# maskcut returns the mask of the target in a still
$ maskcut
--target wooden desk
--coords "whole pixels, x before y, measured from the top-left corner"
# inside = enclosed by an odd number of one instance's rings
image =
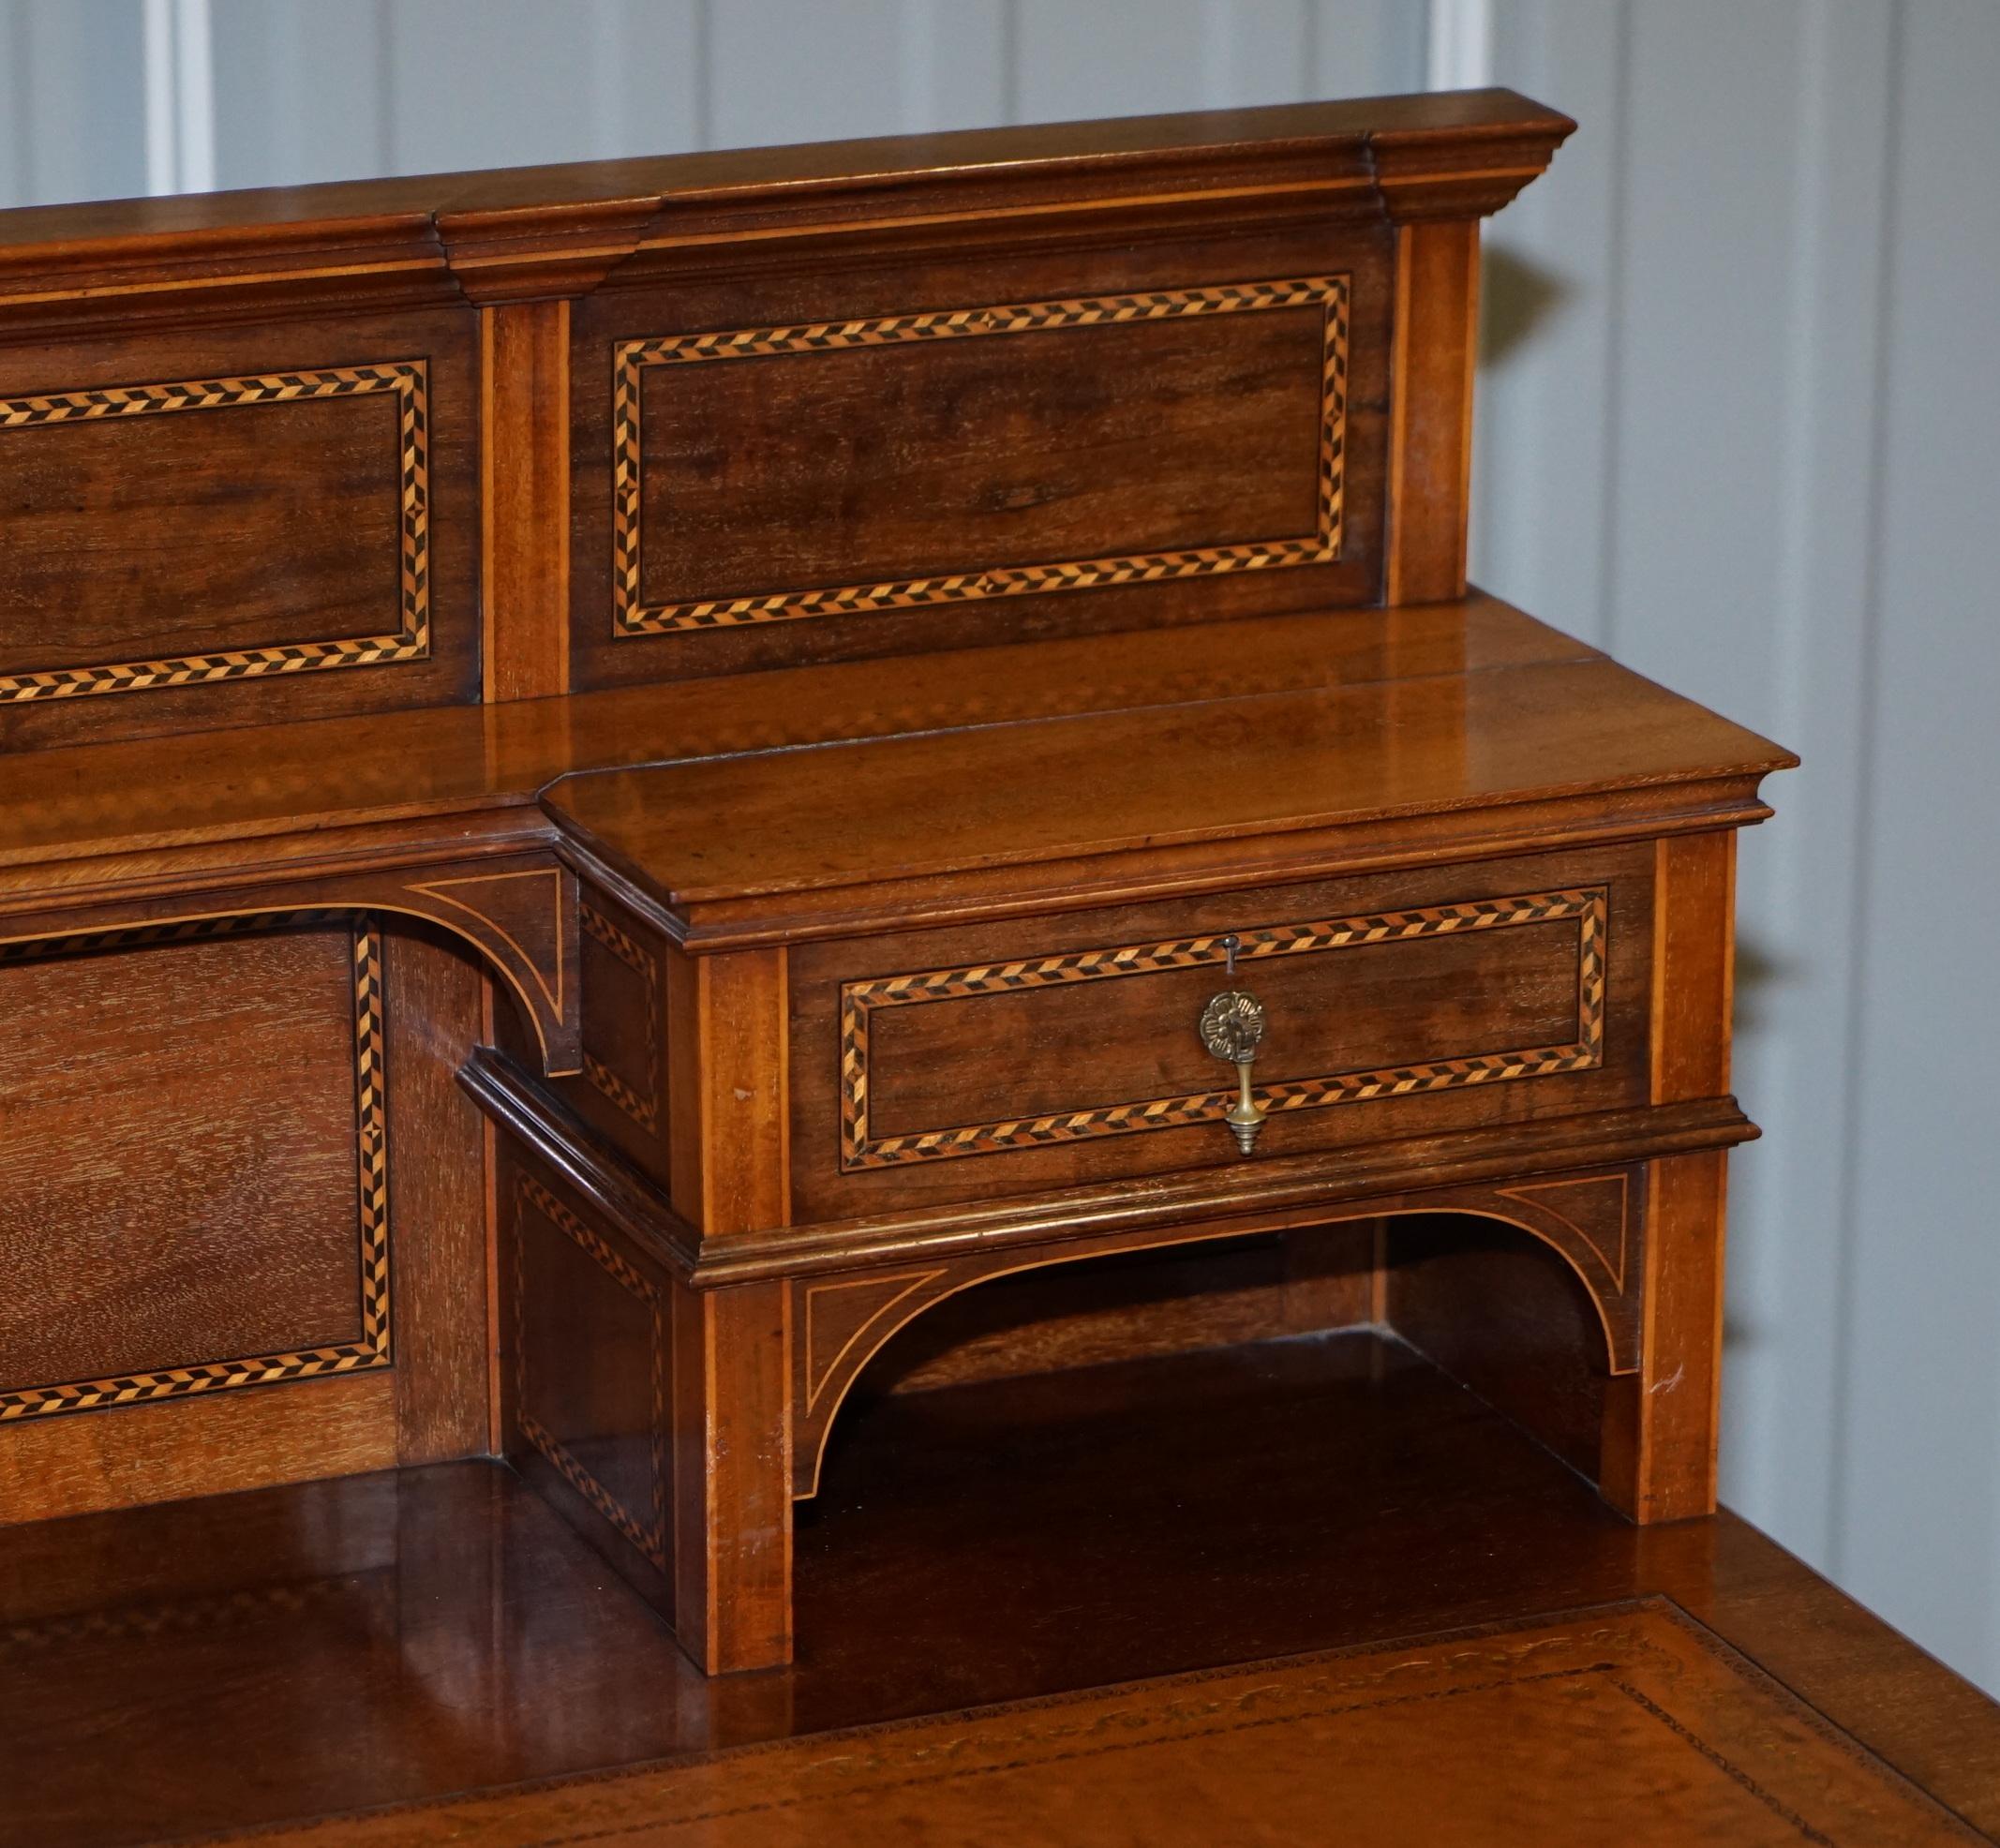
[[[702,1838],[716,1843],[882,1841],[881,1784],[924,1834],[992,1841],[1060,1805],[1045,1833],[1086,1848],[1132,1839],[1201,1844],[1278,1824],[1302,1797],[1371,1842],[1597,1843],[1954,1841],[2000,1831],[2000,1718],[1993,1705],[1731,1514],[1637,1528],[1604,1508],[1584,1481],[1405,1348],[1361,1332],[873,1397],[843,1420],[799,1532],[799,1662],[770,1674],[704,1678],[590,1548],[504,1468],[451,1464],[0,1530],[0,1845],[118,1848],[236,1830],[302,1848],[416,1848],[468,1840],[534,1848],[619,1829],[672,1842],[665,1817],[723,1807]],[[1594,1688],[1622,1678],[1663,1711],[1614,1695],[1647,1728],[1599,1752]],[[1065,1287],[1071,1335],[1112,1308],[1113,1273],[1073,1273]],[[1053,1324],[1022,1281],[992,1285],[984,1302],[1047,1332]],[[1505,1699],[1554,1704],[1492,1712],[1492,1696],[1439,1692],[1440,1665],[1456,1687],[1530,1677]],[[1245,1316],[1265,1315],[1246,1268],[1209,1254],[1209,1274],[1232,1274]],[[796,1781],[800,1763],[836,1773],[838,1801]],[[965,1339],[980,1291],[935,1313]],[[1585,1674],[1548,1643],[1562,1633],[1590,1641]],[[1348,1704],[1366,1739],[1309,1717]],[[1239,1677],[1231,1663],[1306,1660]]]
[[[19,1523],[487,1454],[506,1456],[644,1593],[709,1673],[791,1660],[793,1525],[855,1382],[956,1303],[1037,1270],[1057,1320],[1071,1266],[1187,1246],[1176,1287],[1109,1317],[1111,1353],[1205,1342],[1202,1304],[1233,1264],[1277,1264],[1241,1335],[1392,1325],[1534,1428],[1639,1524],[1712,1511],[1725,1150],[1754,1132],[1729,1094],[1734,829],[1766,816],[1758,782],[1790,754],[1467,587],[1465,540],[1479,224],[1542,170],[1572,124],[1505,91],[0,215],[0,999],[11,1027],[0,1084],[14,1185],[0,1211],[0,1522]],[[1012,1367],[1042,1349],[1027,1330],[978,1350]]]

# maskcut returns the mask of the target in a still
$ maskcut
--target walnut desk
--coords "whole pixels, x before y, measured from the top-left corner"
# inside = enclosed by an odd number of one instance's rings
[[[603,1549],[711,1673],[791,1658],[790,1527],[847,1393],[884,1344],[978,1285],[1169,1247],[1283,1271],[1263,1331],[1392,1324],[1536,1429],[1640,1523],[1712,1510],[1724,1152],[1752,1132],[1728,1089],[1733,841],[1787,753],[1467,587],[1463,559],[1479,221],[1541,170],[1571,124],[1504,91],[0,214],[0,943],[8,1284],[0,1300],[0,1522],[500,1453]],[[1135,1352],[1185,1325],[1156,1302],[1118,1323]],[[1440,1214],[1490,1230],[1440,1269]]]

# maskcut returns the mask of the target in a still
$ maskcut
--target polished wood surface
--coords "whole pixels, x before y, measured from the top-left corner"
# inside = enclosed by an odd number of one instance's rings
[[[1264,1166],[1392,1139],[1508,1122],[1530,1146],[1531,1111],[1552,1118],[1624,1108],[1645,1095],[1651,854],[1628,847],[1281,887],[1245,885],[1218,893],[953,929],[933,928],[798,946],[790,953],[793,1217],[832,1220],[1198,1168],[1234,1156],[1216,1099],[1235,1081],[1193,1031],[1205,1000],[1225,983],[1224,934],[1247,946],[1237,971],[1268,1010],[1255,1080],[1274,1104],[1256,1157]]]
[[[112,856],[139,855],[132,871],[157,873],[198,857],[177,850],[238,842],[237,860],[270,860],[292,840],[329,855],[355,837],[339,830],[530,809],[540,789],[572,772],[1047,717],[1448,678],[1535,663],[1602,660],[1598,652],[1491,597],[1475,593],[1464,602],[1333,620],[1315,613],[1237,623],[907,656],[887,670],[875,663],[830,664],[477,708],[452,708],[0,756],[0,889],[9,901],[103,873]]]
[[[1293,1731],[1288,1687],[1330,1672],[1459,1673],[1437,1640],[1476,1627],[1597,1636],[1588,1660],[1670,1677],[1634,1686],[1769,1789],[1771,1726],[1817,1779],[1787,1804],[1836,1841],[1893,1840],[1836,1806],[1863,1799],[1924,1815],[1923,1795],[1989,1835],[2000,1830],[2000,1714],[1981,1696],[1730,1514],[1653,1529],[1626,1526],[1562,1466],[1404,1349],[1360,1333],[877,1400],[844,1433],[799,1535],[800,1663],[778,1674],[705,1681],[597,1558],[504,1470],[471,1463],[0,1532],[0,1681],[7,1687],[0,1841],[101,1848],[347,1814],[355,1841],[444,1841],[471,1826],[538,1844],[575,1831],[578,1804],[623,1801],[622,1826],[661,1826],[673,1771],[609,1789],[577,1776],[783,1739],[849,1751],[854,1736],[828,1733],[1327,1649],[1368,1650],[1366,1658],[1262,1672],[1287,1747],[1261,1760],[1294,1783],[1331,1748]],[[1498,1819],[1480,1840],[1517,1841],[1643,1840],[1664,1797],[1735,1802],[1658,1721],[1575,1766],[1563,1796]],[[1369,1720],[1368,1752],[1397,1765],[1453,1747],[1465,1764],[1522,1770],[1579,1739],[1584,1712],[1467,1698],[1450,1721],[1421,1700]],[[1153,1840],[1214,1841],[1224,1818],[1286,1800],[1253,1778],[1244,1737]],[[1065,1839],[1093,1841],[1126,1814],[1083,1767],[1041,1766],[1029,1801],[1067,1796]],[[1485,1797],[1437,1777],[1404,1781],[1437,1841]],[[1215,1684],[1097,1699],[1149,1736]],[[718,1766],[733,1795],[768,1794],[785,1759]]]
[[[32,544],[0,569],[0,967],[22,1027],[0,1091],[22,1100],[28,1211],[0,1239],[24,1286],[0,1317],[0,1519],[500,1452],[713,1674],[777,1667],[795,1651],[795,1520],[875,1354],[933,1314],[932,1380],[1023,1374],[1077,1351],[999,1320],[971,1360],[944,1338],[978,1288],[1051,1305],[1064,1270],[1129,1259],[1176,1285],[1098,1311],[1092,1352],[1147,1354],[1210,1334],[1388,1325],[1397,1307],[1643,1525],[1712,1508],[1725,1150],[1755,1132],[1728,1093],[1733,830],[1768,815],[1758,785],[1789,753],[1465,587],[1480,222],[1540,172],[1573,124],[1508,92],[1486,92],[0,215],[0,466]],[[1530,1241],[1561,1285],[1470,1244],[1419,1266],[1401,1221],[1450,1212]],[[1265,1024],[1255,1070],[1220,1061],[1194,1029],[1212,1006]],[[349,989],[298,949],[350,932]],[[1216,1298],[1261,1261],[1259,1324]],[[1483,1334],[1484,1286],[1507,1276],[1514,1295]]]
[[[1334,1814],[1367,1841],[1413,1848],[1440,1841],[1633,1843],[1669,1848],[1695,1840],[1782,1848],[1799,1841],[1954,1845],[1980,1840],[1953,1814],[1864,1752],[1665,1601],[1640,1601],[1562,1619],[1448,1632],[1421,1643],[1314,1655],[866,1730],[835,1741],[799,1739],[606,1781],[535,1807],[507,1796],[454,1803],[449,1826],[516,1848],[588,1836],[740,1844],[873,1842],[904,1836],[966,1847],[1015,1837],[1088,1844],[1187,1841],[1196,1817],[1206,1840],[1310,1841]],[[316,1826],[311,1840],[361,1848],[425,1840],[425,1825],[394,1815]]]
[[[356,1113],[353,942],[347,925],[157,946],[113,961],[89,949],[37,966],[0,966],[0,1005],[10,1023],[10,1080],[0,1099],[8,1127],[9,1174],[0,1221],[13,1273],[0,1309],[0,1404],[32,1388],[131,1371],[162,1373],[207,1361],[333,1346],[360,1336],[359,1188],[351,1147]],[[152,1023],[146,1039],[134,1043],[132,1015]]]
[[[1386,842],[1410,842],[1409,858],[1488,831],[1504,842],[1515,815],[1589,789],[1600,832],[1643,833],[1638,816],[1670,820],[1678,811],[1709,826],[1756,817],[1755,780],[1797,761],[1784,750],[1601,658],[1421,680],[1129,710],[579,776],[559,784],[545,799],[575,842],[648,892],[671,926],[698,930],[700,907],[716,906],[716,937],[749,933],[761,915],[784,916],[792,941],[826,917],[847,931],[894,910],[921,914],[1007,877],[1005,889],[1032,891],[1037,864],[1059,864],[1073,889],[1078,860],[1196,846],[1242,855],[1253,842],[1270,858],[1295,836],[1298,855],[1337,859],[1341,850],[1312,836],[1350,837],[1380,857]]]
[[[1478,347],[1480,264],[1477,223],[1445,222],[1401,225],[1396,231],[1397,308],[1388,490],[1394,513],[1394,544],[1386,561],[1383,601],[1390,604],[1448,600],[1465,594],[1474,380]]]
[[[1252,188],[1293,189],[1351,203],[1358,215],[1392,209],[1465,216],[1497,209],[1539,171],[1575,124],[1504,89],[933,134],[438,176],[20,209],[0,214],[0,303],[22,317],[87,290],[225,287],[294,299],[314,277],[345,277],[348,291],[436,292],[447,273],[489,300],[573,287],[643,247],[669,252],[718,237],[826,236],[864,222],[929,226],[1092,207],[1235,205]]]
[[[465,309],[339,314],[245,324],[191,313],[127,335],[95,326],[53,338],[11,334],[0,309],[0,482],[6,484],[11,543],[0,559],[0,753],[140,736],[474,701],[479,697],[478,357],[474,315]]]

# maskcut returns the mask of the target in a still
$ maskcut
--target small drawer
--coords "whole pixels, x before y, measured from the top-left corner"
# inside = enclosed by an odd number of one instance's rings
[[[1243,1160],[1225,1114],[1238,1095],[1236,1070],[1202,1043],[1202,1010],[1221,990],[1251,991],[1262,1007],[1263,1032],[1250,1070],[1254,1105],[1265,1114],[1249,1159],[1261,1160],[1370,1140],[1619,1106],[1642,1099],[1651,902],[1650,850],[1624,849],[1231,893],[974,928],[799,947],[792,973],[794,1218],[817,1218]]]

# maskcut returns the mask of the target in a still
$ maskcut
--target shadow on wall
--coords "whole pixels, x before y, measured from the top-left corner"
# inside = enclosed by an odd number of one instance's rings
[[[1575,291],[1561,276],[1503,246],[1489,246],[1483,256],[1481,282],[1481,365],[1493,365],[1527,343]]]

